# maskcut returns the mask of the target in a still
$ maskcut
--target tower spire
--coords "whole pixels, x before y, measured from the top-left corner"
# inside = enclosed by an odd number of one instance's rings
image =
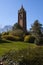
[[[23,8],[23,5],[20,7]]]
[[[22,4],[21,9],[24,9]]]

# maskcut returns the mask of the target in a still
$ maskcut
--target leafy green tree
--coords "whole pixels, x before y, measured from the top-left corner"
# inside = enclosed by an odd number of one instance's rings
[[[22,29],[20,25],[17,23],[15,23],[12,28],[12,30],[21,29]]]
[[[39,44],[42,36],[41,27],[42,29],[42,23],[41,25],[37,19],[33,24],[31,30],[32,35],[36,38],[35,43]]]

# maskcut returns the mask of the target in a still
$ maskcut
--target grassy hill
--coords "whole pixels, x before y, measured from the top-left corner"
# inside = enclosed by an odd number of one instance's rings
[[[19,50],[23,49],[28,48],[29,44],[28,43],[20,42],[11,42],[11,41],[8,43],[0,43],[0,56],[6,53],[7,51],[12,50]]]
[[[10,50],[21,50],[27,48],[25,49],[29,48],[33,49],[36,48],[37,49],[37,47],[39,48],[40,47],[41,51],[43,48],[43,46],[39,46],[38,46],[35,44],[28,43],[24,42],[21,42],[17,41],[19,42],[14,42],[10,41],[8,44],[8,42],[4,43],[0,43],[0,56],[1,56]],[[36,50],[35,50],[35,51],[36,51]]]
[[[14,61],[17,60],[18,61],[19,59],[21,59],[21,56],[23,56],[26,60],[28,65],[30,63],[30,65],[39,65],[40,64],[40,65],[43,65],[43,46],[37,46],[36,44],[32,44],[32,43],[20,42],[19,40],[18,42],[14,42],[14,41],[9,41],[9,43],[8,42],[5,42],[5,43],[0,43],[0,56],[4,55],[5,54],[5,57],[7,57],[8,60],[12,59],[12,60],[14,60]],[[11,52],[8,52],[8,51],[11,51]],[[14,52],[15,50],[16,52]],[[6,54],[8,52],[8,54]],[[6,61],[6,60],[5,60]],[[31,62],[31,63],[30,63]]]

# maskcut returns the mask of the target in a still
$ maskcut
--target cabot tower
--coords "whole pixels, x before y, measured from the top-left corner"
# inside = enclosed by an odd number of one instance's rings
[[[23,5],[19,11],[18,9],[18,23],[22,28],[25,32],[27,30],[26,27],[27,27],[26,24],[26,12],[24,8],[23,9]]]

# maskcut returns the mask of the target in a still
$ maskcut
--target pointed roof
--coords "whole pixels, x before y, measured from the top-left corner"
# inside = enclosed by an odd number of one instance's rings
[[[22,5],[19,11],[20,12],[25,12],[25,10],[23,6],[24,5]]]
[[[24,9],[22,4],[21,9]]]

